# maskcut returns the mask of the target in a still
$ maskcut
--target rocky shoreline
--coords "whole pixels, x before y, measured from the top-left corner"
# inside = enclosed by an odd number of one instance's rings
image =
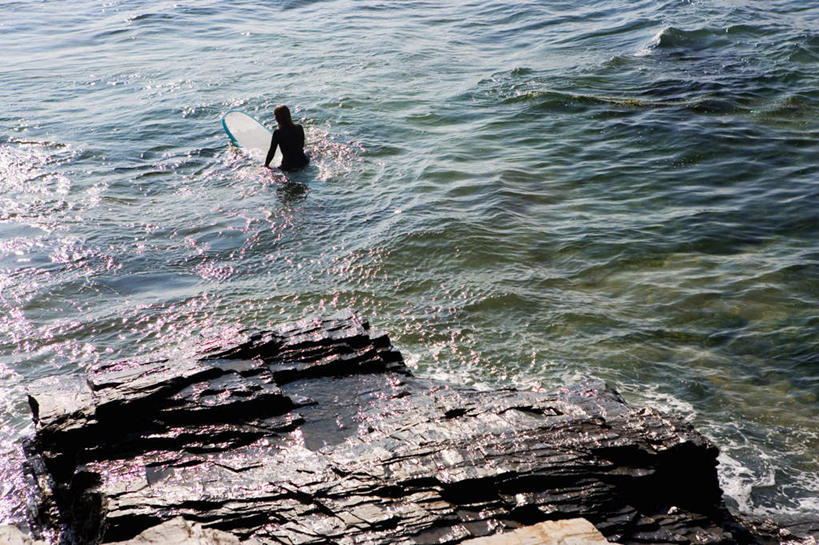
[[[94,370],[88,376],[45,378],[29,386],[29,398],[37,432],[26,448],[35,496],[30,516],[34,536],[58,536],[62,543],[98,544],[129,540],[147,530],[180,519],[244,542],[300,544],[339,543],[411,544],[458,543],[548,521],[585,517],[610,541],[622,543],[777,543],[777,528],[760,529],[741,522],[725,508],[717,478],[717,448],[684,421],[653,409],[629,407],[614,389],[594,380],[545,393],[512,390],[480,391],[413,376],[385,334],[372,331],[368,322],[349,310],[330,317],[308,319],[263,331],[247,331],[230,345],[210,345],[192,359],[113,363]]]

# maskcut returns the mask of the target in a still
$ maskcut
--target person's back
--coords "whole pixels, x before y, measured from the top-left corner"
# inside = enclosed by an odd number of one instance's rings
[[[277,146],[281,148],[282,154],[282,164],[278,167],[282,170],[293,170],[301,168],[308,164],[309,158],[304,152],[305,134],[302,126],[292,122],[290,112],[287,106],[281,105],[275,108],[274,113],[278,127],[273,133],[271,145],[264,164],[267,168],[275,153]]]

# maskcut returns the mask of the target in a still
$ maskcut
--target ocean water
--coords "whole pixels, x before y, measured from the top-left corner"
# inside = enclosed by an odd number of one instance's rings
[[[390,335],[416,373],[483,387],[511,386],[549,390],[586,376],[604,378],[635,405],[650,405],[682,415],[721,448],[720,479],[733,510],[783,520],[819,520],[819,3],[803,0],[295,1],[28,0],[0,2],[0,523],[23,521],[25,500],[19,441],[33,431],[24,386],[36,377],[79,373],[100,363],[154,353],[188,354],[201,340],[352,306]],[[242,109],[271,125],[274,106],[286,103],[306,129],[312,166],[291,176],[265,170],[229,144],[219,122],[227,110]]]

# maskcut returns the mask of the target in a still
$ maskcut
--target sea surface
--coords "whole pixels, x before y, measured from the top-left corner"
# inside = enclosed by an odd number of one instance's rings
[[[176,0],[25,0],[0,4],[0,523],[23,521],[25,500],[19,441],[33,432],[25,387],[39,376],[79,374],[100,363],[164,353],[189,354],[203,340],[352,306],[390,336],[417,374],[482,387],[506,386],[550,390],[590,376],[606,380],[636,406],[648,405],[682,415],[721,448],[719,473],[730,507],[747,515],[819,520],[819,2],[804,0],[325,0]],[[312,165],[293,176],[270,171],[230,145],[219,121],[227,111],[240,108],[270,125],[277,104],[287,104],[306,129]]]

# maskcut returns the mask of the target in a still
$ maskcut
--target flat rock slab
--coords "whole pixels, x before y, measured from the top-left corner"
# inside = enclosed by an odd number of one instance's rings
[[[243,541],[233,534],[219,530],[206,528],[198,523],[192,523],[179,516],[163,523],[145,530],[135,537],[126,541],[117,542],[117,545],[262,545],[257,541],[252,539]]]
[[[464,541],[462,545],[609,545],[609,543],[601,533],[587,520],[579,518],[556,521],[549,521],[521,528],[510,532]]]
[[[609,539],[625,543],[732,543],[752,540],[723,507],[716,471],[717,449],[682,420],[651,409],[629,407],[616,392],[595,380],[547,393],[511,390],[479,391],[414,377],[385,335],[373,332],[366,321],[349,311],[331,317],[305,320],[266,331],[246,331],[234,343],[209,346],[197,356],[185,361],[120,362],[97,369],[87,376],[43,379],[28,389],[37,432],[27,451],[39,489],[34,528],[61,532],[65,543],[107,543],[126,540],[177,517],[247,540],[275,544],[364,543],[456,543],[550,520],[586,517]]]

